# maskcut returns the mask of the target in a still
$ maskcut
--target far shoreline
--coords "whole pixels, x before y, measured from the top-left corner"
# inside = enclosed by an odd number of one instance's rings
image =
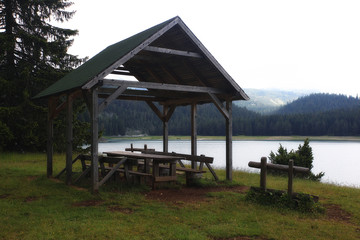
[[[360,136],[233,136],[232,139],[234,141],[304,141],[307,137],[311,141],[356,141],[356,142],[360,141]],[[99,142],[105,142],[113,140],[162,140],[162,136],[155,136],[138,135],[134,136],[103,136]],[[197,141],[206,140],[225,140],[225,136],[197,136]],[[169,140],[191,140],[191,136],[169,136]]]

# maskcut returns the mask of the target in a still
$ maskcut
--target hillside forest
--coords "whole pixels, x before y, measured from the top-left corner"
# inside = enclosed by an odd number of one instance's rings
[[[335,136],[360,136],[360,100],[356,97],[333,94],[322,94],[311,94],[297,99],[268,114],[261,114],[233,104],[233,135],[261,136],[287,136],[291,135],[310,136],[320,136],[324,135]],[[100,117],[100,126],[103,131],[103,135],[111,136],[124,135],[136,135],[140,134],[149,135],[162,135],[162,123],[146,104],[141,102],[118,101],[108,107]],[[217,136],[221,136],[225,135],[225,120],[213,104],[206,104],[198,106],[197,120],[198,135]],[[190,107],[177,107],[169,122],[169,134],[174,135],[190,135]],[[86,120],[86,116],[82,114],[82,120]]]

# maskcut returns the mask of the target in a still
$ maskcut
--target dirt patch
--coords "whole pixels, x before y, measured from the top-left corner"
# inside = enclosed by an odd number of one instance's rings
[[[120,212],[124,214],[131,214],[135,211],[133,209],[129,208],[124,208],[117,206],[109,206],[108,209],[109,211],[114,212]]]
[[[11,195],[9,194],[2,194],[4,195],[0,195],[0,199],[4,199],[9,197]]]
[[[27,176],[26,179],[29,183],[30,182],[35,180],[39,177],[37,176]]]
[[[200,201],[205,201],[208,193],[213,192],[230,192],[245,193],[249,188],[245,186],[235,186],[229,187],[221,186],[219,187],[209,187],[199,188],[183,187],[180,189],[160,189],[151,191],[145,194],[146,198],[148,199],[166,202],[167,203],[179,204],[180,203],[196,203]]]
[[[72,206],[77,207],[84,207],[97,206],[103,203],[103,200],[86,200],[84,201],[76,202],[72,204]]]
[[[339,205],[335,204],[327,204],[323,206],[326,208],[326,215],[327,215],[329,219],[337,221],[350,222],[352,215],[341,208]]]

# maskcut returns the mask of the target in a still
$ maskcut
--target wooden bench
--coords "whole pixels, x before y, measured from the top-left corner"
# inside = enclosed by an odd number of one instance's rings
[[[179,161],[178,161],[181,167],[176,167],[176,171],[180,171],[185,172],[187,185],[191,184],[192,180],[195,178],[196,174],[199,174],[207,172],[203,170],[204,163],[212,174],[215,180],[218,181],[218,177],[213,169],[210,164],[212,164],[214,159],[212,158],[214,157],[208,157],[204,155],[196,156],[198,155],[193,155],[171,152],[172,153],[167,152],[155,151],[155,149],[149,149],[145,143],[144,148],[134,148],[132,143],[130,147],[131,148],[126,148],[125,151],[130,151],[134,152],[135,151],[145,153],[150,153],[159,155],[163,155],[174,156],[183,158],[183,160],[185,160],[193,162],[200,162],[200,166],[198,170],[197,169],[187,168],[185,166],[180,159]],[[162,165],[161,168],[167,168],[166,166]]]
[[[185,168],[185,166],[180,160],[179,163],[181,167],[182,168],[176,169],[179,171],[189,172],[186,174],[190,177],[196,175],[194,174],[203,173],[207,172],[203,170],[204,163],[212,174],[215,180],[218,181],[218,177],[213,169],[210,164],[213,163],[213,157],[208,157],[204,155],[196,156],[198,155],[193,155],[178,153],[173,152],[169,153],[154,151],[151,150],[151,154],[152,153],[154,154],[174,156],[178,157],[182,157],[184,161],[185,160],[195,162],[200,162],[200,165],[199,170],[189,168]],[[143,152],[148,152],[150,150],[143,150]]]

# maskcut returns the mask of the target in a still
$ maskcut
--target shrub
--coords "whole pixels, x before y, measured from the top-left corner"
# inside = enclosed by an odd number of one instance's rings
[[[286,192],[274,190],[269,190],[263,191],[256,188],[251,188],[247,194],[245,199],[248,201],[267,206],[274,206],[281,209],[289,209],[294,210],[305,213],[324,213],[324,208],[319,203],[315,202],[314,197],[310,195],[302,193],[298,193],[295,197],[291,198],[289,196]]]
[[[313,156],[312,149],[309,143],[309,139],[306,138],[303,145],[300,144],[297,151],[291,150],[289,153],[281,144],[276,154],[271,151],[269,158],[272,164],[279,164],[288,165],[289,160],[294,160],[294,166],[306,167],[310,169],[309,173],[297,173],[293,176],[297,177],[305,178],[316,181],[318,181],[326,174],[323,172],[319,172],[321,173],[315,175],[311,171],[313,167]],[[271,170],[269,173],[281,175],[288,174],[286,173],[275,170]]]

